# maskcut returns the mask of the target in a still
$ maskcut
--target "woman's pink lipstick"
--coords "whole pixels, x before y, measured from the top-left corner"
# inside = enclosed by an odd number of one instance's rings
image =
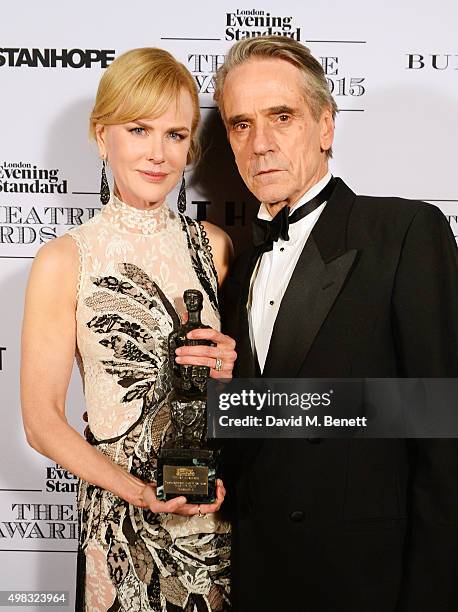
[[[139,172],[142,176],[142,177],[151,182],[160,182],[166,178],[167,177],[167,173],[159,172],[152,172],[139,170]]]

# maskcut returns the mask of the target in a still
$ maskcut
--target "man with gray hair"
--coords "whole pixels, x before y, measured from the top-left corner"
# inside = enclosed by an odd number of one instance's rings
[[[235,376],[277,378],[456,377],[458,372],[458,261],[455,241],[443,213],[432,205],[393,198],[356,196],[342,180],[331,176],[327,165],[332,152],[336,108],[321,65],[304,46],[289,38],[268,36],[242,40],[232,48],[218,74],[215,94],[242,179],[261,203],[254,229],[254,245],[238,258],[226,287],[226,332],[236,339],[238,356]],[[235,441],[226,486],[234,502],[233,571],[234,610],[238,612],[453,612],[458,609],[457,583],[458,517],[458,441],[426,439],[314,439]]]

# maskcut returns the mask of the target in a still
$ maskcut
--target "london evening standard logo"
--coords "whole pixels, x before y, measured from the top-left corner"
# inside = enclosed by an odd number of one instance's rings
[[[225,32],[225,40],[236,41],[246,38],[267,35],[281,35],[300,40],[301,29],[293,24],[293,16],[282,16],[268,11],[253,9],[238,9],[225,14],[226,25]],[[199,54],[188,54],[188,68],[194,77],[200,94],[213,94],[215,90],[215,73],[224,62],[226,55],[218,53],[211,53]]]
[[[225,34],[225,40],[235,41],[265,35],[283,35],[301,41],[301,28],[296,25],[293,17],[259,9],[235,9],[237,10],[225,13],[226,25]],[[362,97],[366,92],[365,77],[348,68],[346,56],[334,52],[330,54],[319,53],[319,48],[312,50],[313,54],[321,63],[327,79],[330,90],[341,108],[341,101]],[[204,54],[198,53],[188,53],[187,66],[194,77],[200,94],[213,95],[215,90],[215,73],[224,62],[225,54],[208,52]],[[327,41],[313,41],[317,43],[327,43]]]
[[[58,493],[77,493],[78,481],[76,476],[58,464],[54,464],[53,466],[47,466],[46,469],[45,489],[47,492]]]
[[[68,194],[68,189],[67,180],[60,180],[59,175],[59,169],[54,168],[50,169],[41,167],[27,162],[10,162],[4,161],[0,163],[0,193],[10,193],[57,194]]]
[[[296,26],[293,22],[293,17],[288,15],[284,16],[268,11],[256,9],[236,9],[235,11],[226,13],[226,17],[225,40],[236,41],[246,38],[267,35],[278,35],[287,36],[299,41],[301,38],[301,28]]]
[[[23,68],[89,68],[97,66],[105,69],[115,58],[115,49],[77,49],[27,48],[0,48],[0,67]]]
[[[68,180],[62,177],[60,169],[56,168],[47,168],[25,161],[1,161],[0,166],[0,255],[18,255],[12,245],[39,245],[60,235],[75,225],[80,225],[94,216],[101,209],[97,208],[85,208],[61,206],[53,206],[40,202],[43,198],[59,196],[65,197],[68,193]],[[18,203],[19,196],[29,199],[36,197],[38,201],[28,204]]]

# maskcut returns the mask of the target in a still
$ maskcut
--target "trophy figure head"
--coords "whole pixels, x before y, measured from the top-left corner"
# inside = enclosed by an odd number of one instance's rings
[[[188,312],[196,312],[202,310],[203,300],[203,295],[199,290],[189,289],[184,292],[183,297],[184,302]]]

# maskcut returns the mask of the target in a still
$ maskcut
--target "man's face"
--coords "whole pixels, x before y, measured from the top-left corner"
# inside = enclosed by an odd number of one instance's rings
[[[332,145],[334,126],[331,112],[325,109],[318,121],[314,121],[304,97],[303,75],[299,69],[284,60],[276,58],[257,58],[248,61],[230,71],[226,78],[223,93],[224,114],[230,142],[240,174],[249,189],[258,199],[266,204],[271,212],[285,205],[294,205],[303,194],[327,173],[327,158],[325,153]]]

